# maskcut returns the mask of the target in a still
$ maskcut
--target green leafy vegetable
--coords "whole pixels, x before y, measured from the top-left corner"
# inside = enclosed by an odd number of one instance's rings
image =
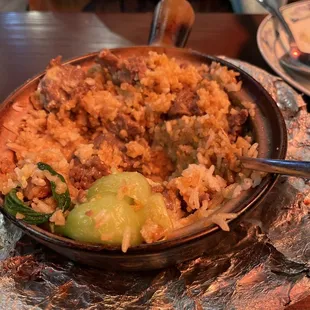
[[[18,213],[25,217],[21,219],[30,224],[36,225],[46,223],[49,219],[53,213],[47,214],[34,211],[33,209],[29,207],[21,200],[17,196],[17,189],[12,189],[5,197],[4,208],[6,212],[15,217]],[[50,181],[51,187],[52,195],[55,200],[57,204],[58,209],[65,211],[70,207],[71,203],[68,187],[64,193],[60,194],[56,193],[56,184],[54,181]],[[40,170],[45,171],[50,171],[51,175],[56,176],[64,183],[66,183],[64,177],[60,174],[55,171],[52,167],[45,163],[39,162],[37,165]]]
[[[35,211],[31,208],[26,205],[17,197],[16,192],[17,194],[17,189],[13,189],[5,196],[4,209],[7,213],[15,217],[18,212],[24,216],[23,221],[33,225],[40,224],[47,222],[52,214],[48,214],[40,213]]]
[[[52,181],[50,181],[52,193],[52,195],[55,200],[57,204],[57,207],[63,211],[65,211],[69,208],[71,204],[71,200],[68,188],[67,188],[65,192],[59,195],[56,191],[56,183]],[[40,162],[37,165],[40,170],[45,171],[45,170],[50,172],[53,176],[57,176],[63,183],[66,183],[64,177],[60,174],[55,171],[52,167],[47,164]]]

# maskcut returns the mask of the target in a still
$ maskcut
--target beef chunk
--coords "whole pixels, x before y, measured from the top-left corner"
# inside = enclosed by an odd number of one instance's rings
[[[119,85],[122,83],[128,83],[132,84],[136,82],[143,77],[146,70],[147,69],[144,58],[139,56],[131,57],[124,59],[113,54],[108,50],[104,50],[100,52],[98,59],[99,64],[105,68],[107,68],[112,78],[113,83]]]
[[[147,67],[145,61],[143,57],[135,56],[136,57],[132,57],[128,58],[127,63],[127,67],[128,69],[131,73],[131,75],[134,81],[137,81],[144,77]]]
[[[48,69],[45,75],[40,82],[38,89],[40,96],[40,100],[43,107],[49,111],[54,110],[58,110],[61,104],[69,99],[72,94],[77,92],[78,88],[82,85],[85,78],[85,74],[82,69],[72,65],[58,65],[52,67]]]
[[[119,114],[115,119],[114,121],[107,125],[108,129],[108,130],[115,134],[116,135],[121,139],[126,141],[131,140],[135,140],[136,136],[140,136],[144,134],[145,130],[143,126],[141,126],[138,122],[134,120],[129,116],[125,114]],[[121,133],[126,132],[125,136]]]
[[[188,88],[183,88],[177,95],[177,96],[167,114],[169,118],[173,118],[180,117],[184,115],[189,116],[197,115],[201,115],[202,113],[200,109],[197,104],[197,100],[198,98],[196,93]]]
[[[181,205],[181,200],[179,196],[175,190],[169,189],[164,189],[162,193],[165,202],[166,208],[173,211],[174,210],[180,209]]]
[[[245,109],[241,109],[238,113],[234,114],[229,114],[227,118],[228,119],[229,127],[229,132],[228,132],[230,136],[232,141],[235,141],[238,135],[240,135],[242,132],[242,125],[247,121],[248,117],[248,111]]]
[[[125,142],[121,141],[114,133],[110,132],[103,132],[105,133],[100,133],[99,135],[95,137],[93,142],[94,146],[96,149],[100,149],[101,144],[105,141],[106,142],[111,145],[118,148],[121,152],[126,152],[126,149]]]
[[[111,173],[108,166],[100,160],[100,158],[96,155],[94,155],[83,164],[82,164],[78,158],[73,158],[73,166],[69,172],[69,177],[72,184],[78,189],[83,189],[83,190],[87,189],[98,179]]]
[[[94,138],[93,144],[95,149],[100,149],[101,144],[105,141],[105,136],[104,134],[100,134]]]

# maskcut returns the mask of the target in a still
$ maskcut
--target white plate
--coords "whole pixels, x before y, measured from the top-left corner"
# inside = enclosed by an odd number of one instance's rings
[[[273,18],[269,14],[262,22],[259,27],[257,34],[257,41],[260,52],[266,61],[275,72],[294,87],[309,96],[310,96],[310,76],[307,77],[290,70],[284,69],[279,62],[280,57],[287,52],[289,48],[287,37],[281,25]],[[284,6],[280,9],[285,19],[288,23],[293,33],[299,47],[302,51],[310,53],[310,1],[301,1]]]

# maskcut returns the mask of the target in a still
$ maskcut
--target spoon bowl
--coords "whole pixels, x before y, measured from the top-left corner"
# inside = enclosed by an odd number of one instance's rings
[[[279,60],[282,66],[289,69],[296,71],[301,74],[310,75],[310,62],[308,59],[309,54],[305,53],[303,53],[297,58],[292,57],[291,52],[288,52],[282,56]],[[301,62],[300,59],[304,59]]]
[[[280,62],[283,67],[296,71],[303,74],[310,75],[310,54],[301,51],[298,46],[295,39],[293,34],[288,24],[280,11],[278,6],[274,0],[257,0],[258,4],[259,3],[277,19],[281,24],[288,37],[289,45],[289,51],[280,58]]]

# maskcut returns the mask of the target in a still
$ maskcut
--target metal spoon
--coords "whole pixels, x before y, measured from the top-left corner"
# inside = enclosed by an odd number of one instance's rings
[[[280,11],[278,6],[274,0],[257,0],[263,7],[271,13],[273,17],[277,18],[282,25],[288,37],[289,44],[290,50],[279,59],[280,63],[285,67],[305,74],[310,74],[310,54],[302,52],[298,47],[295,39],[288,25]]]
[[[255,170],[272,173],[306,178],[310,178],[310,161],[300,161],[280,160],[268,159],[256,158],[240,157],[241,165],[245,168]]]

